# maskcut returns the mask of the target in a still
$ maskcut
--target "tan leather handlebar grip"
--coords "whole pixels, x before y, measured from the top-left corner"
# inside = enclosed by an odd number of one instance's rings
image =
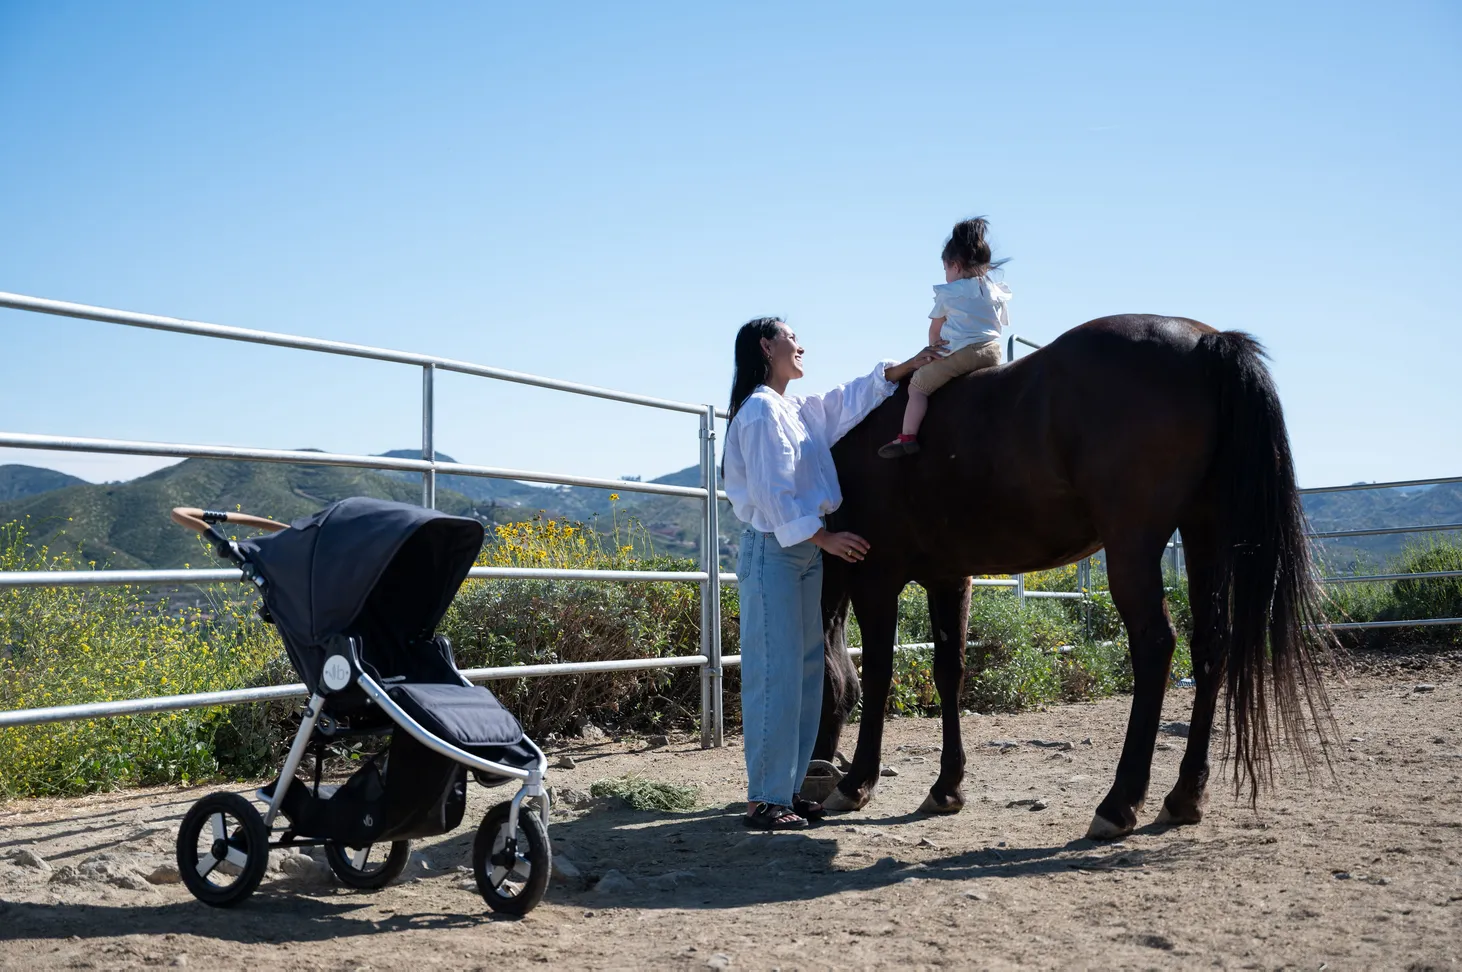
[[[223,522],[262,529],[272,532],[282,531],[287,528],[288,524],[251,515],[235,512],[221,512]],[[175,523],[193,530],[201,534],[207,531],[210,524],[203,519],[204,510],[197,508],[187,508],[179,507],[171,510],[171,518]]]

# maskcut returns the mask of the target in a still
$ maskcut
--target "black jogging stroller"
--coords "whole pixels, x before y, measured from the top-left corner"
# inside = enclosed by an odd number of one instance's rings
[[[400,874],[409,860],[411,840],[450,832],[465,814],[467,772],[487,787],[518,780],[516,795],[487,812],[477,831],[472,863],[478,889],[493,911],[523,915],[541,901],[552,870],[544,755],[488,690],[471,684],[459,674],[448,639],[433,632],[478,555],[485,531],[479,522],[401,503],[351,497],[288,526],[250,515],[177,508],[172,519],[202,534],[262,595],[261,615],[274,624],[310,696],[280,776],[255,794],[265,813],[240,794],[222,792],[203,797],[185,814],[176,843],[180,879],[199,900],[221,908],[239,903],[259,886],[272,848],[322,845],[329,865],[343,883],[360,889],[378,889]],[[331,742],[353,742],[377,749],[341,786],[322,785],[320,768]],[[234,541],[218,530],[216,523],[268,529],[271,535]],[[295,777],[306,752],[315,756],[313,783]]]

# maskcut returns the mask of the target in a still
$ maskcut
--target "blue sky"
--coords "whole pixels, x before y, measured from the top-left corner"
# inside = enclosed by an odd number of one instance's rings
[[[1013,290],[1013,329],[1040,341],[1110,312],[1170,312],[1256,333],[1270,348],[1305,486],[1462,473],[1462,353],[1458,352],[1462,113],[1462,14],[1454,3],[1268,4],[651,5],[47,3],[0,1],[0,290],[414,350],[690,401],[725,402],[734,329],[752,315],[785,314],[809,348],[808,392],[866,370],[877,357],[909,355],[920,345],[941,243],[954,219],[987,214]],[[0,310],[0,430],[375,453],[419,442],[419,373],[409,369]],[[440,378],[437,447],[467,462],[605,476],[662,474],[696,461],[695,419],[455,376]],[[0,460],[50,465],[94,480],[127,478],[162,464],[151,460],[0,451]]]

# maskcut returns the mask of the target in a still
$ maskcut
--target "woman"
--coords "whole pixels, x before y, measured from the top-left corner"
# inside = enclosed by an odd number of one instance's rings
[[[736,515],[749,526],[741,538],[737,570],[740,592],[743,730],[749,785],[745,825],[759,830],[801,829],[825,814],[820,805],[802,800],[797,792],[808,767],[820,719],[824,667],[821,604],[822,552],[856,563],[867,555],[868,543],[854,533],[827,531],[821,517],[837,509],[842,498],[829,448],[893,392],[897,382],[941,355],[931,347],[904,363],[882,362],[869,374],[818,396],[787,396],[788,382],[803,376],[803,349],[784,321],[762,317],[745,324],[737,334],[729,426],[724,451],[724,484]]]

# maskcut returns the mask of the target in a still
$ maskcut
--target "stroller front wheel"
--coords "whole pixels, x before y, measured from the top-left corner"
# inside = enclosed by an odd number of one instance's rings
[[[409,860],[411,843],[407,841],[395,841],[390,843],[387,855],[371,861],[371,855],[380,849],[380,845],[368,845],[363,848],[349,848],[335,841],[326,841],[325,846],[326,857],[330,867],[341,882],[351,887],[364,890],[379,890],[403,872]]]
[[[523,916],[540,902],[547,888],[552,868],[550,844],[546,829],[538,813],[531,807],[522,807],[518,815],[516,831],[510,833],[509,822],[510,803],[500,803],[484,816],[474,843],[473,864],[478,889],[492,911]]]
[[[193,805],[183,819],[176,843],[176,859],[181,881],[197,899],[213,907],[231,907],[252,894],[259,884],[268,866],[269,848],[268,830],[256,808],[245,798],[236,793],[220,792],[203,797]]]

